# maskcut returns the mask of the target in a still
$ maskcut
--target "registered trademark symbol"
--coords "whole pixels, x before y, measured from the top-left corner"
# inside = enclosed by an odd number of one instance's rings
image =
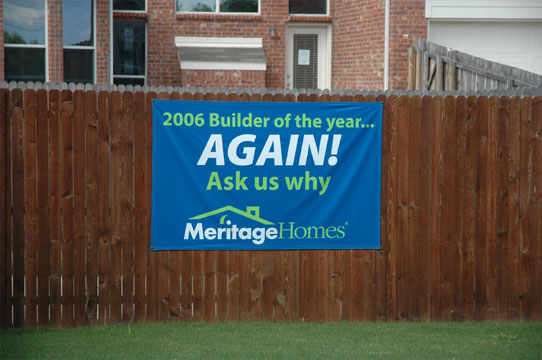
[[[349,223],[347,222],[345,222],[345,225],[349,225]]]

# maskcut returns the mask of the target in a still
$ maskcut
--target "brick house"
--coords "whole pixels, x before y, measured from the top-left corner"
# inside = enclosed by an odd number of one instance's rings
[[[181,86],[305,87],[310,88],[361,89],[406,88],[407,66],[406,55],[412,36],[426,37],[427,24],[424,16],[425,0],[199,0],[1,0],[0,5],[0,46],[3,50],[0,55],[0,80],[54,81]],[[384,56],[387,45],[389,57]],[[385,37],[387,24],[389,36]]]
[[[472,18],[474,3],[481,3],[479,15],[473,16],[487,24],[488,6],[505,21],[510,10],[491,5],[485,0],[459,1],[427,0],[110,0],[0,0],[0,80],[53,81],[179,86],[310,88],[355,89],[405,89],[407,78],[407,48],[411,45],[413,36],[450,41],[454,46],[467,36],[449,37],[465,21],[476,29],[477,24]],[[542,18],[537,13],[542,7],[535,5],[528,8],[521,4],[526,15],[514,13],[514,24],[526,17]],[[541,24],[528,22],[522,25],[538,30]],[[449,19],[448,13],[452,13],[456,23]],[[433,30],[434,36],[428,35],[428,28]],[[540,57],[531,54],[535,62]],[[525,4],[533,1],[521,0]]]

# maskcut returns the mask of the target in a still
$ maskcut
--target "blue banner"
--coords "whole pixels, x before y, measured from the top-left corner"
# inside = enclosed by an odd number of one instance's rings
[[[327,249],[380,249],[380,226],[382,111],[382,103],[323,103],[229,102],[153,100],[153,153],[151,250],[252,250]]]

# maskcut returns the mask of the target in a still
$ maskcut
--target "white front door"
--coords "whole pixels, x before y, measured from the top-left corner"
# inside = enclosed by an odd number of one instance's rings
[[[287,27],[287,55],[286,88],[326,89],[330,87],[330,83],[331,63],[330,59],[331,49],[331,32],[329,26],[310,26],[296,25]]]

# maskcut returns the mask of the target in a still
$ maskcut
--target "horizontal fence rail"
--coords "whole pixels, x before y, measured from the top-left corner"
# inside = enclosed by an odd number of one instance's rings
[[[326,93],[313,94],[269,92],[129,91],[82,89],[0,88],[0,218],[1,224],[0,324],[4,327],[69,327],[120,322],[189,321],[419,321],[542,321],[542,97],[377,95]],[[225,251],[150,251],[152,119],[151,103],[153,98],[178,100],[271,101],[324,102],[333,101],[379,101],[384,103],[382,157],[381,250]]]

